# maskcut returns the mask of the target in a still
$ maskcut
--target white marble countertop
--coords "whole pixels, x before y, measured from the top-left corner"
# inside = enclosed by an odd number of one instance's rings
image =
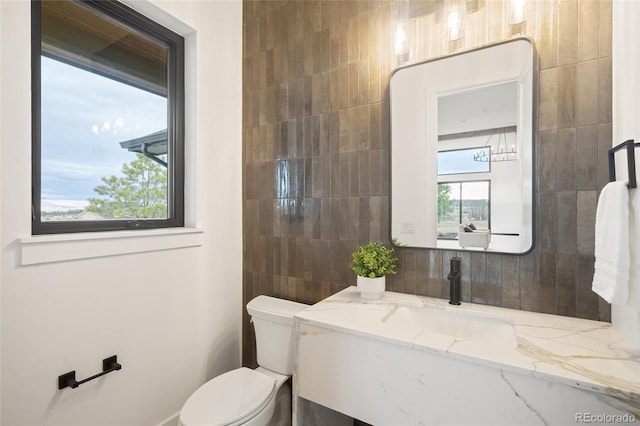
[[[613,396],[623,400],[640,409],[640,350],[636,349],[609,323],[481,305],[463,302],[460,306],[449,305],[447,300],[399,293],[385,292],[380,300],[363,302],[356,287],[350,287],[296,314],[297,320],[336,330],[443,355],[500,369],[522,373]],[[511,343],[508,338],[501,344],[492,335],[490,344],[478,338],[469,339],[421,330],[395,322],[386,320],[398,309],[405,306],[420,307],[443,311],[443,317],[450,315],[497,319],[516,331]]]

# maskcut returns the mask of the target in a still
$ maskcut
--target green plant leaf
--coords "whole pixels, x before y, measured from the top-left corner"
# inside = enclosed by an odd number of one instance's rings
[[[352,254],[353,259],[348,265],[357,275],[372,278],[381,277],[387,275],[395,274],[396,263],[399,259],[393,256],[394,249],[385,247],[381,242],[369,242],[368,244],[359,247],[357,251]]]

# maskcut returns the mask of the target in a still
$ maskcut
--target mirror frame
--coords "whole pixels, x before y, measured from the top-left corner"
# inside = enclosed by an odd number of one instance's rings
[[[390,189],[390,203],[389,226],[390,240],[395,246],[402,247],[422,248],[438,250],[462,251],[501,254],[522,255],[529,253],[535,248],[537,224],[536,200],[537,196],[537,170],[536,163],[537,159],[536,150],[538,135],[538,91],[539,63],[534,41],[530,37],[520,36],[498,42],[412,64],[397,68],[391,73],[389,81],[389,103],[390,173],[391,184]],[[531,221],[530,232],[530,239],[521,244],[522,248],[518,250],[506,251],[499,248],[494,250],[471,247],[437,247],[437,240],[434,246],[404,244],[396,239],[393,226],[394,212],[394,190],[393,137],[394,133],[393,112],[393,80],[398,72],[423,65],[489,49],[518,41],[528,43],[531,47],[531,104],[529,108],[531,112],[531,132],[530,136],[531,148],[526,150],[531,160],[530,168],[531,172],[530,181],[526,183],[530,188],[530,197],[527,194],[527,202],[530,198],[531,205],[530,214]],[[454,89],[450,88],[442,91],[458,91],[465,90],[465,86]],[[428,128],[428,118],[424,116],[425,128]],[[466,89],[480,86],[477,84],[470,84]],[[425,163],[424,168],[433,167],[433,164]],[[490,84],[500,82],[492,80],[485,83]],[[433,159],[432,163],[436,163],[437,168],[437,159]],[[522,109],[522,103],[517,106]],[[528,208],[522,211],[529,212]],[[426,105],[423,110],[426,112]]]

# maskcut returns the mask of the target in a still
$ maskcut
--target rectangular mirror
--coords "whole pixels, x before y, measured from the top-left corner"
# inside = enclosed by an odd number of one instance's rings
[[[424,248],[477,250],[506,253],[526,253],[533,248],[533,163],[535,52],[533,42],[527,38],[518,38],[509,41],[397,69],[390,79],[391,131],[391,235],[393,242],[404,246]]]

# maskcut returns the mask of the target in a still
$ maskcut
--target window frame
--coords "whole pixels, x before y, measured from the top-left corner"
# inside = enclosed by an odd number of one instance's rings
[[[92,221],[41,221],[41,54],[41,4],[43,0],[31,0],[31,64],[32,86],[32,235],[147,229],[157,229],[177,227],[184,227],[185,219],[185,151],[185,42],[183,37],[140,13],[115,0],[71,0],[87,6],[99,14],[105,15],[162,44],[167,45],[167,156],[170,160],[167,169],[167,186],[168,198],[166,219],[123,219]]]

